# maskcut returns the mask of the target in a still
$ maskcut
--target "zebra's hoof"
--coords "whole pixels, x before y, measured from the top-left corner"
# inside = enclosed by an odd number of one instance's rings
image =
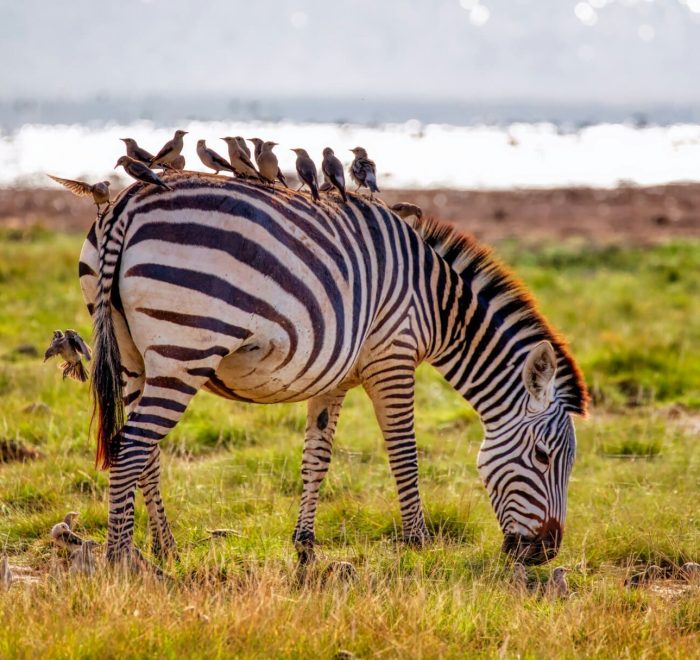
[[[323,571],[320,578],[321,587],[324,587],[330,584],[348,584],[356,582],[359,578],[357,571],[351,563],[343,561],[332,561]]]

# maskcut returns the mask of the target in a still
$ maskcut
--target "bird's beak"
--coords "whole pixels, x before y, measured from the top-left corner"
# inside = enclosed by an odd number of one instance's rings
[[[119,140],[126,142],[127,139],[125,138],[119,138]]]

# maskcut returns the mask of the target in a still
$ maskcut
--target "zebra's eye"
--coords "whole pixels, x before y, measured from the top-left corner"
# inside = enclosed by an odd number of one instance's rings
[[[536,443],[534,449],[534,453],[536,460],[540,463],[545,465],[549,465],[550,457],[548,453],[540,443]]]

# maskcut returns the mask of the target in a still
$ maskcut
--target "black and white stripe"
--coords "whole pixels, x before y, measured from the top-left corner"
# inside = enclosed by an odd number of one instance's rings
[[[120,196],[89,235],[80,258],[81,287],[95,320],[95,388],[104,462],[110,469],[109,555],[114,557],[132,549],[134,488],[139,484],[146,496],[155,548],[163,554],[175,549],[160,497],[158,443],[176,424],[194,394],[202,387],[227,398],[257,403],[308,400],[308,417],[302,462],[303,495],[294,540],[303,557],[312,553],[318,492],[331,460],[333,436],[346,391],[360,383],[368,391],[383,433],[398,489],[404,535],[409,542],[422,543],[427,535],[418,488],[418,468],[413,417],[415,369],[422,360],[434,364],[480,413],[487,433],[478,463],[508,546],[536,561],[544,548],[555,552],[560,540],[575,442],[571,413],[585,413],[586,391],[570,354],[535,309],[527,295],[481,247],[442,224],[427,219],[412,228],[382,205],[352,194],[346,204],[329,199],[315,206],[305,194],[270,190],[256,183],[188,173],[166,175],[172,192],[135,185]],[[126,420],[118,434],[120,402],[115,379],[122,381]]]

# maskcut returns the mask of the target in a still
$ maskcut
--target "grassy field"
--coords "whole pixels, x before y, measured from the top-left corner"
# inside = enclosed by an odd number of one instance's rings
[[[568,523],[562,551],[551,566],[530,569],[531,578],[544,581],[554,566],[568,566],[573,595],[562,602],[515,594],[508,585],[509,567],[499,552],[501,534],[474,466],[482,430],[472,410],[429,368],[420,370],[417,411],[423,499],[436,541],[421,552],[397,544],[398,505],[379,433],[364,393],[352,391],[341,416],[333,464],[322,494],[317,527],[322,565],[333,559],[351,560],[360,574],[357,583],[297,586],[291,537],[300,490],[299,469],[305,413],[304,405],[261,407],[232,404],[201,393],[165,445],[163,493],[182,558],[167,569],[174,579],[165,583],[104,573],[92,581],[70,578],[48,540],[48,529],[69,510],[79,510],[78,531],[99,541],[105,537],[107,477],[93,468],[94,449],[87,437],[90,406],[86,385],[62,380],[55,366],[27,353],[33,345],[42,354],[55,328],[74,327],[89,337],[90,320],[83,306],[76,275],[81,238],[36,230],[0,234],[0,439],[17,441],[42,452],[40,460],[0,465],[0,548],[13,563],[32,567],[42,579],[0,594],[0,656],[117,657],[157,654],[162,657],[260,656],[330,658],[342,648],[362,657],[462,657],[466,655],[545,657],[686,657],[700,653],[700,591],[696,588],[624,589],[623,580],[637,566],[650,562],[669,567],[700,556],[698,497],[700,478],[700,242],[686,241],[653,248],[602,248],[573,244],[528,249],[505,242],[496,250],[534,290],[548,319],[569,338],[595,398],[590,420],[577,422],[579,450],[571,482]],[[241,535],[209,542],[201,540],[212,527],[234,527]],[[136,543],[146,548],[145,512],[138,501]]]

